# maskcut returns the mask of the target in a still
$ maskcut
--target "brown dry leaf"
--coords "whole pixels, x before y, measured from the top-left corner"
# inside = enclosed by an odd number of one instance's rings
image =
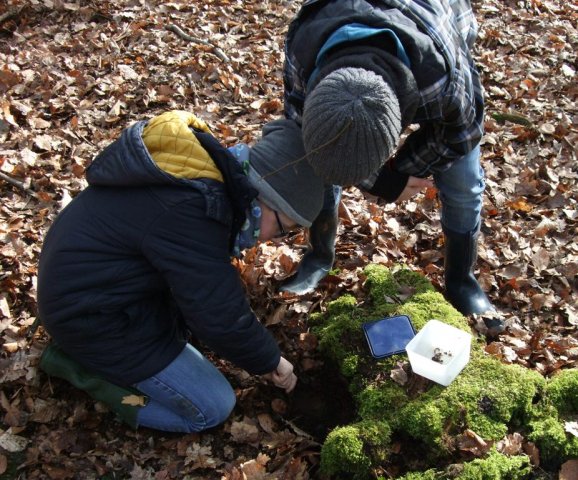
[[[534,207],[525,200],[523,199],[518,199],[518,200],[510,202],[508,204],[513,210],[521,212],[528,212],[532,211]]]
[[[548,266],[550,262],[550,257],[549,253],[546,249],[542,248],[536,252],[532,255],[531,259],[534,266],[539,273],[549,267]]]
[[[29,419],[37,423],[49,423],[59,417],[59,415],[62,415],[62,411],[60,407],[53,401],[47,401],[40,398],[35,398],[33,405],[33,411]]]
[[[245,417],[243,421],[233,421],[231,425],[230,434],[231,432],[232,441],[236,443],[248,443],[250,444],[258,442],[260,435],[259,430],[255,424],[247,418]]]
[[[272,99],[272,100],[265,102],[261,104],[260,109],[262,111],[270,114],[279,113],[282,111],[283,107],[283,102],[279,99]]]
[[[559,475],[559,480],[574,480],[578,479],[578,460],[570,460],[564,463],[561,468]]]
[[[124,396],[122,399],[121,403],[124,405],[138,406],[141,407],[145,406],[147,402],[147,397],[146,397],[142,395],[131,394],[133,395]]]
[[[241,464],[240,467],[247,480],[263,480],[267,478],[266,464],[270,461],[270,457],[264,454],[259,454],[256,459],[251,460]]]
[[[266,413],[260,413],[257,417],[259,424],[264,431],[269,434],[274,434],[277,428],[277,426],[275,422],[272,418],[270,414]]]
[[[137,464],[135,463],[130,473],[130,475],[129,480],[149,480],[151,479],[152,469],[148,468],[143,468]],[[52,478],[56,478],[53,475]]]
[[[189,445],[185,453],[184,464],[192,470],[201,469],[214,469],[220,462],[213,458],[211,446],[207,445],[203,446],[198,443],[194,443]]]
[[[303,459],[299,457],[296,457],[291,459],[285,470],[280,478],[283,480],[308,480],[310,477],[308,471],[308,467],[307,463],[303,461]]]
[[[8,461],[6,456],[2,454],[0,454],[0,475],[2,475],[6,472],[8,464]]]
[[[226,471],[221,478],[221,480],[247,480],[246,476],[243,473],[240,469],[236,467],[232,467],[231,469]]]
[[[283,415],[287,412],[288,407],[286,402],[284,400],[277,398],[276,398],[272,400],[271,405],[272,410],[276,413]]]
[[[8,452],[13,453],[20,452],[26,449],[29,442],[29,440],[21,436],[12,434],[10,428],[9,430],[0,434],[0,447]]]
[[[462,451],[466,451],[471,453],[477,457],[481,457],[485,455],[491,449],[491,444],[489,444],[473,431],[468,429],[463,432],[463,434],[456,437],[457,444],[457,448]]]
[[[310,333],[307,332],[299,334],[299,347],[304,351],[313,351],[317,348],[318,344],[318,339],[317,335]]]
[[[18,351],[18,342],[7,342],[2,345],[2,349],[7,352],[10,353],[14,353]]]
[[[508,435],[503,439],[496,444],[496,448],[499,452],[509,456],[518,455],[523,451],[523,445],[524,439],[521,434],[516,432]]]
[[[72,470],[65,467],[57,466],[49,464],[42,464],[42,470],[48,475],[51,480],[66,480],[74,477]],[[131,478],[131,480],[146,480],[143,478],[139,478],[135,479]]]
[[[281,304],[274,310],[272,314],[266,317],[265,322],[266,326],[276,325],[277,324],[282,323],[286,315],[288,307],[284,304]]]
[[[390,371],[390,378],[396,383],[401,386],[406,385],[408,381],[408,377],[407,373],[403,367],[403,363],[399,363]]]
[[[278,449],[276,448],[282,447],[285,452],[292,445],[299,443],[302,439],[302,437],[297,436],[286,429],[273,434],[262,440],[261,444],[269,450]]]
[[[531,464],[537,467],[538,466],[540,465],[540,452],[536,445],[532,442],[528,442],[523,445],[523,449],[530,459]]]
[[[311,358],[310,357],[306,357],[301,359],[300,363],[301,369],[302,372],[306,372],[308,371],[317,369],[322,367],[325,363],[323,360]]]

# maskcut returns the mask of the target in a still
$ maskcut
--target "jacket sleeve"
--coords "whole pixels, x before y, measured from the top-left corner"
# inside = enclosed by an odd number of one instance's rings
[[[216,353],[252,374],[264,374],[275,370],[280,360],[280,353],[277,343],[270,333],[258,320],[250,307],[240,278],[236,269],[231,265],[228,250],[229,226],[206,217],[203,197],[199,194],[195,201],[190,200],[173,207],[159,219],[145,241],[145,254],[166,280],[187,327],[197,338]]]
[[[405,188],[409,179],[409,175],[397,171],[393,168],[393,164],[390,160],[379,170],[376,181],[367,189],[363,183],[359,186],[372,195],[379,197],[389,203],[397,200]]]

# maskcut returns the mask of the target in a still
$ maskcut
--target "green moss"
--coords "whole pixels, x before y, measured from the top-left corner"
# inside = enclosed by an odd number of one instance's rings
[[[331,316],[322,325],[313,331],[319,336],[319,349],[332,360],[341,368],[345,359],[357,354],[362,353],[362,348],[364,337],[361,325],[363,320],[354,315],[350,315],[343,313]]]
[[[311,314],[310,314],[308,318],[308,322],[310,326],[315,327],[323,323],[324,323],[326,316],[324,313],[320,312],[315,312]]]
[[[456,310],[445,299],[439,292],[429,291],[414,296],[407,302],[398,309],[398,313],[408,315],[417,330],[421,329],[430,319],[439,319],[448,324],[469,332],[470,330],[467,320]]]
[[[351,355],[346,357],[345,357],[341,365],[340,370],[343,375],[347,378],[353,377],[356,373],[358,368],[359,362],[359,355]]]
[[[418,400],[410,403],[404,408],[400,410],[399,415],[400,420],[397,425],[398,428],[406,432],[407,434],[428,444],[436,450],[440,448],[444,450],[442,434],[444,429],[445,416],[438,404],[431,402]]]
[[[328,304],[327,315],[332,316],[338,315],[344,313],[350,313],[354,311],[357,304],[356,298],[351,295],[344,295],[333,301]]]
[[[459,465],[452,465],[442,471],[431,469],[424,472],[411,472],[400,478],[400,480],[522,480],[527,479],[531,471],[531,465],[527,456],[507,456],[499,453],[493,449],[486,458],[478,459]]]
[[[358,413],[360,418],[369,420],[372,419],[382,419],[390,423],[392,426],[398,422],[398,412],[409,402],[409,398],[401,387],[391,381],[378,386],[374,385],[369,385],[357,394],[356,398],[358,406]]]
[[[554,417],[548,417],[531,423],[532,432],[528,435],[528,439],[536,443],[540,451],[540,455],[542,460],[546,465],[557,466],[567,459],[578,457],[578,438],[565,431],[564,422]]]
[[[404,268],[390,270],[382,266],[371,265],[365,269],[368,300],[357,302],[350,294],[330,303],[326,313],[315,328],[321,351],[336,364],[347,379],[357,408],[358,423],[339,427],[329,434],[322,448],[322,465],[324,471],[339,478],[363,478],[372,469],[386,468],[387,451],[391,448],[390,437],[410,439],[408,443],[419,450],[418,458],[412,460],[423,467],[423,472],[406,474],[406,480],[454,479],[521,479],[527,474],[529,466],[526,456],[507,457],[495,452],[484,458],[467,463],[454,465],[461,457],[455,448],[457,438],[468,428],[487,441],[496,442],[509,433],[518,432],[537,443],[545,459],[578,457],[578,439],[565,432],[561,415],[571,415],[577,412],[578,373],[574,370],[563,372],[548,381],[536,372],[516,365],[506,365],[483,351],[484,341],[473,338],[470,362],[448,387],[424,383],[411,374],[406,354],[378,360],[371,356],[362,328],[362,323],[390,315],[406,314],[418,331],[432,318],[470,332],[468,321],[448,303],[423,276]],[[392,380],[392,370],[401,366],[410,374],[409,382],[401,386]],[[445,463],[449,468],[438,470]]]
[[[334,429],[328,436],[322,447],[321,456],[321,470],[325,475],[346,474],[347,478],[358,479],[369,478],[371,466],[385,461],[388,452],[385,446],[389,444],[391,433],[389,425],[384,422],[372,421],[370,422],[361,422],[351,425]]]
[[[343,427],[339,427],[330,432],[322,447],[321,466],[322,471],[328,475],[333,475],[339,473],[365,472],[370,468],[371,462],[369,458],[363,453],[363,442],[359,436],[359,431],[356,426],[351,425]]]
[[[439,473],[434,470],[428,470],[423,472],[411,472],[399,478],[405,480],[443,480],[443,478],[440,473]],[[447,476],[446,478],[445,480],[447,480]]]
[[[578,369],[571,369],[560,371],[549,380],[546,386],[546,395],[561,415],[574,414],[578,414]]]
[[[377,311],[384,315],[391,313],[396,310],[400,303],[406,300],[413,295],[434,290],[433,286],[424,276],[405,267],[399,267],[392,270],[380,265],[369,265],[364,269],[364,273],[367,277],[366,284],[374,311]]]
[[[406,405],[400,412],[399,427],[415,437],[422,440],[436,448],[444,448],[441,432],[457,434],[466,429],[471,429],[486,440],[498,440],[506,434],[511,426],[524,424],[531,414],[533,397],[545,380],[535,372],[513,365],[505,365],[490,357],[481,357],[470,362],[457,378],[446,388],[436,387]]]
[[[457,478],[460,480],[521,480],[526,479],[531,472],[531,466],[528,456],[508,456],[501,454],[496,451],[492,451],[488,457],[481,459],[477,459],[464,464],[463,472]]]

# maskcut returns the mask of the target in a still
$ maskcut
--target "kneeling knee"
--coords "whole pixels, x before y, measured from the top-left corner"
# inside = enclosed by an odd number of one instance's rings
[[[216,399],[212,406],[213,408],[205,415],[207,427],[208,428],[218,425],[226,421],[229,417],[236,404],[236,397],[232,388],[224,392]]]
[[[233,389],[229,385],[229,388],[221,390],[218,395],[214,396],[206,403],[205,407],[199,410],[195,409],[191,411],[191,415],[186,415],[186,421],[190,432],[196,432],[217,426],[225,422],[230,415],[236,403],[236,397]]]

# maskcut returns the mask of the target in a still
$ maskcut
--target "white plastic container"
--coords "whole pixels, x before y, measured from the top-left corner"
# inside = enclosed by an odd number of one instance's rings
[[[413,372],[444,386],[449,385],[462,370],[470,360],[471,334],[437,320],[430,320],[424,326],[407,345],[406,349]]]

